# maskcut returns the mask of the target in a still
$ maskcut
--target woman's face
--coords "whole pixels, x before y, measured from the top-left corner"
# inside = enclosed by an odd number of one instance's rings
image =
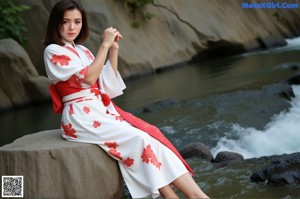
[[[63,21],[60,30],[60,34],[62,38],[63,39],[71,43],[72,45],[74,42],[74,41],[79,34],[81,30],[82,26],[82,18],[81,13],[78,9],[75,9],[71,10],[67,10],[64,14]]]

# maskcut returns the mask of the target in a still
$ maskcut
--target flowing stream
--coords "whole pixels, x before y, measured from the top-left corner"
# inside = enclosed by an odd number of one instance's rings
[[[288,46],[269,50],[248,53],[232,57],[222,58],[177,68],[154,75],[132,80],[126,82],[127,88],[124,95],[115,99],[116,104],[159,127],[174,144],[179,149],[191,142],[202,142],[210,147],[214,155],[218,152],[226,150],[240,153],[246,158],[258,157],[277,154],[300,152],[300,135],[299,131],[300,111],[300,86],[292,86],[296,96],[292,101],[283,100],[268,93],[266,87],[299,73],[300,67],[300,38],[287,40]],[[190,159],[189,162],[196,171],[195,178],[199,185],[213,198],[300,198],[300,186],[273,186],[262,184],[257,184],[250,182],[251,172],[257,169],[257,165],[253,164],[222,166],[200,161],[196,159]],[[39,106],[24,108],[0,114],[1,131],[0,136],[0,146],[11,142],[15,139],[27,134],[49,129],[59,128],[60,116],[53,114],[50,103]],[[157,108],[152,112],[142,111],[143,107],[159,101],[171,102],[163,108]]]

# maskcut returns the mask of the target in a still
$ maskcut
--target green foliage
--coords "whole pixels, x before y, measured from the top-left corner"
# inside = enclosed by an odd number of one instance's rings
[[[275,19],[279,22],[283,22],[283,19],[282,15],[280,15],[277,11],[273,13],[272,16],[276,18]]]
[[[131,25],[133,26],[131,27],[138,28],[141,26],[141,25],[139,21],[134,21]]]
[[[22,12],[23,12],[30,9],[30,7],[25,5],[15,5],[14,0],[0,0],[0,39],[7,38],[12,38],[19,42],[20,44],[24,44],[26,40],[23,35],[23,32],[27,30],[25,26],[25,24],[24,20],[22,16]]]
[[[142,21],[149,20],[153,18],[154,16],[154,14],[150,13],[145,11],[146,7],[149,4],[151,4],[155,1],[153,0],[122,0],[124,3],[125,7],[129,9],[133,16],[135,20],[132,24],[133,27],[136,28],[140,27],[142,23],[140,22]]]

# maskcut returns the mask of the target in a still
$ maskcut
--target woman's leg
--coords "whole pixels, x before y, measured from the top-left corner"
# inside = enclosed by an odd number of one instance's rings
[[[172,183],[176,188],[182,192],[189,198],[209,198],[199,187],[193,179],[188,173],[186,173],[184,174],[173,181]]]
[[[160,194],[165,198],[173,198],[171,199],[175,198],[179,198],[174,191],[170,185],[167,185],[159,189]]]

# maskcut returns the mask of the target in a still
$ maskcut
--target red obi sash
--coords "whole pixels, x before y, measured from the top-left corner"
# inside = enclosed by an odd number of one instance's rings
[[[124,111],[112,102],[108,95],[104,93],[101,93],[99,89],[97,84],[96,83],[90,88],[95,89],[95,93],[97,96],[97,94],[101,95],[103,104],[107,106],[111,103],[120,115],[129,123],[135,127],[145,132],[162,143],[175,153],[178,157],[183,163],[187,169],[191,174],[191,175],[195,175],[193,171],[184,159],[173,145],[161,132],[157,127],[150,124],[136,117],[128,112]],[[72,87],[66,82],[59,82],[55,85],[51,84],[50,89],[49,87],[51,98],[52,96],[52,102],[53,108],[55,113],[62,113],[64,105],[63,106],[62,97],[63,97],[73,93],[78,92],[82,90],[82,88],[76,88]]]
[[[70,86],[70,84],[66,81],[61,81],[56,84],[57,85],[52,84],[50,85],[49,90],[52,100],[52,104],[54,112],[54,113],[61,114],[63,110],[64,106],[62,99],[63,97],[74,93],[79,92],[83,90],[82,88],[77,88]],[[105,95],[107,94],[102,94],[105,96],[102,96],[102,100],[106,105],[107,107],[110,102],[109,96]],[[94,89],[95,95],[100,94],[97,83],[94,84],[94,85],[89,88],[90,89]]]

